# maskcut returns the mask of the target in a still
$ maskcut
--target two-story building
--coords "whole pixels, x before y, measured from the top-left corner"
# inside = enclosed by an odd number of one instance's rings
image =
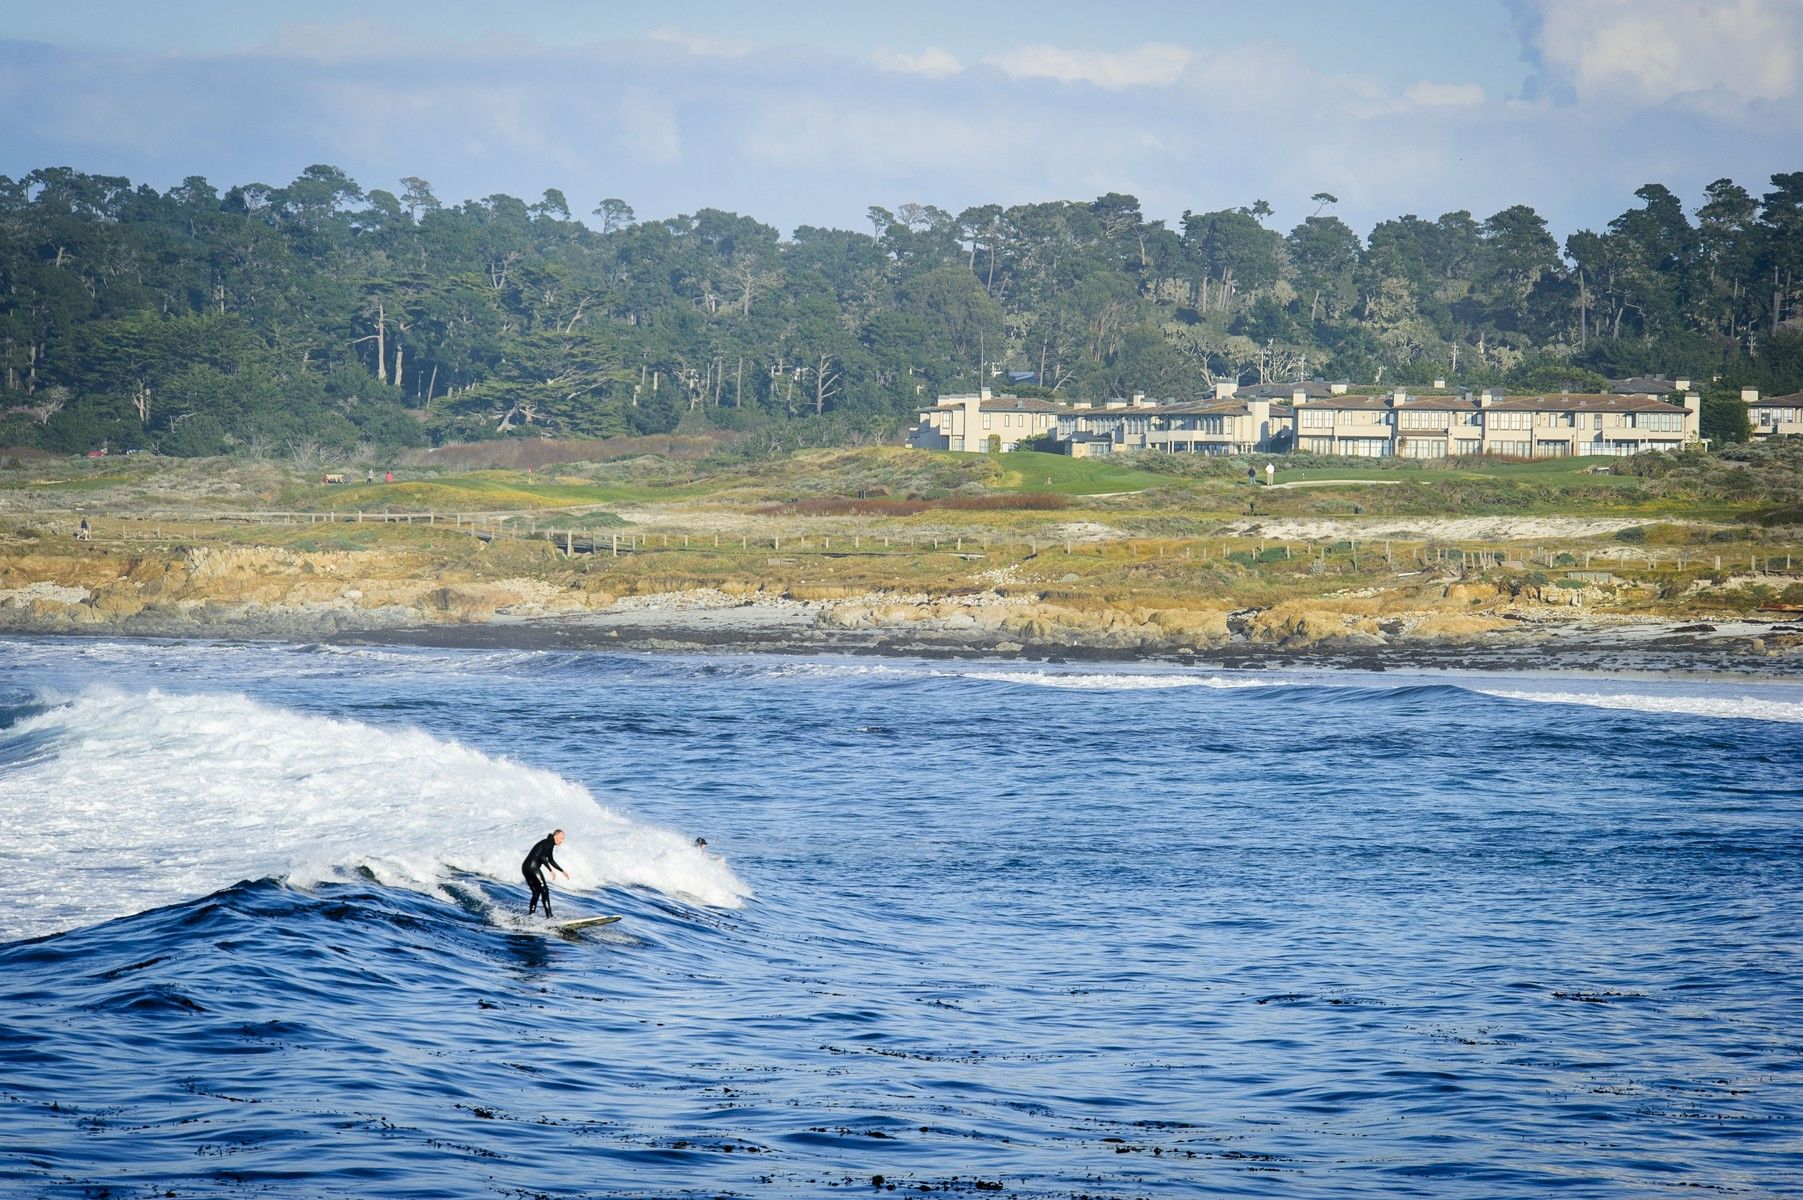
[[[968,452],[1013,451],[1021,442],[1051,433],[1057,428],[1057,418],[1063,407],[1043,400],[1006,395],[995,395],[986,387],[979,392],[942,397],[933,405],[920,409],[917,427],[909,434],[908,445],[917,448]]]
[[[1496,390],[1473,396],[1412,396],[1400,388],[1387,396],[1338,396],[1295,403],[1295,448],[1299,451],[1353,456],[1431,459],[1467,455],[1493,455],[1527,458],[1633,454],[1648,451],[1677,449],[1700,440],[1700,399],[1688,392],[1682,406],[1642,395],[1566,395],[1509,397]]]
[[[1243,399],[1233,395],[1230,384],[1219,388],[1215,400],[1157,403],[1137,394],[1129,400],[1111,399],[1099,408],[1080,401],[1057,415],[1059,448],[1079,457],[1124,450],[1142,450],[1219,455],[1275,451],[1287,448],[1287,411],[1265,398]]]
[[[1787,435],[1803,435],[1803,392],[1762,399],[1757,389],[1745,388],[1741,392],[1741,401],[1748,406],[1748,416],[1751,435],[1756,439]]]
[[[972,452],[1012,450],[1030,439],[1045,438],[1073,457],[1140,450],[1217,455],[1295,451],[1345,456],[1431,459],[1480,455],[1532,458],[1630,454],[1677,449],[1700,441],[1700,399],[1695,392],[1684,392],[1681,404],[1643,391],[1578,395],[1508,396],[1495,389],[1475,395],[1413,394],[1402,388],[1383,395],[1353,394],[1338,385],[1291,385],[1286,406],[1279,388],[1267,384],[1240,395],[1232,384],[1221,384],[1212,400],[1160,402],[1142,396],[1058,405],[1043,400],[982,392],[945,397],[923,410],[908,443],[918,448]],[[1756,432],[1803,432],[1803,394],[1757,405],[1757,392],[1747,393]],[[1658,388],[1668,381],[1623,381]]]

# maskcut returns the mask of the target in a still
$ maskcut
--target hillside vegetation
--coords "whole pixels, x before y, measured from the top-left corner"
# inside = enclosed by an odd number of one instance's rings
[[[1383,221],[1361,234],[1332,216],[1332,196],[1315,196],[1319,211],[1288,231],[1271,228],[1265,201],[1151,221],[1132,195],[945,211],[925,202],[870,210],[868,232],[802,227],[784,235],[753,217],[714,209],[644,221],[617,199],[572,201],[553,188],[533,202],[503,194],[447,205],[418,177],[370,191],[331,166],[313,165],[290,183],[216,186],[197,176],[163,192],[119,178],[52,167],[0,182],[0,444],[66,451],[152,449],[169,456],[305,454],[498,438],[731,437],[746,455],[778,456],[798,447],[892,440],[924,397],[1018,377],[1021,392],[1078,399],[1133,393],[1192,399],[1220,380],[1289,381],[1309,373],[1406,386],[1444,376],[1458,386],[1597,387],[1603,377],[1658,371],[1707,380],[1704,433],[1720,444],[1747,436],[1736,385],[1781,392],[1803,387],[1803,172],[1774,175],[1763,192],[1720,179],[1690,208],[1664,186],[1648,183],[1606,228],[1558,237],[1529,205]]]

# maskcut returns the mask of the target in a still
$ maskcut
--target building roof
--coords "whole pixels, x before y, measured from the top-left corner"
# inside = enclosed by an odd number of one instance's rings
[[[1791,406],[1803,404],[1803,391],[1781,396],[1763,397],[1748,404]]]
[[[1021,397],[1003,394],[991,396],[980,401],[979,407],[982,412],[1010,412],[1060,413],[1068,411],[1066,407],[1042,399]],[[968,397],[941,397],[934,404],[920,406],[920,412],[960,410]]]
[[[1014,397],[996,397],[981,402],[979,407],[982,412],[1059,413],[1066,411],[1065,407],[1041,399]]]
[[[1682,407],[1660,400],[1634,395],[1579,394],[1575,395],[1560,394],[1535,397],[1505,397],[1492,403],[1489,408],[1506,411],[1600,412],[1648,412],[1665,413],[1685,411]]]
[[[1586,394],[1557,394],[1537,396],[1503,396],[1484,406],[1478,397],[1428,396],[1410,396],[1398,405],[1391,396],[1335,396],[1325,400],[1309,400],[1304,408],[1364,411],[1474,411],[1482,407],[1503,411],[1570,412],[1661,412],[1684,411],[1681,406],[1642,395]]]

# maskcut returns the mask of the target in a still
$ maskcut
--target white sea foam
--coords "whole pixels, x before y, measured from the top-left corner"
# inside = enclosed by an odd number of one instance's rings
[[[1236,689],[1272,686],[1272,681],[1183,673],[1063,672],[1047,670],[1011,670],[1007,671],[973,671],[956,673],[966,678],[999,680],[1022,685],[1069,689],[1118,691],[1159,690],[1196,687],[1220,689]]]
[[[1742,694],[1689,694],[1625,691],[1524,690],[1474,687],[1472,691],[1503,699],[1548,703],[1570,704],[1609,709],[1718,718],[1803,723],[1803,698],[1780,698]]]
[[[433,891],[449,871],[466,871],[517,884],[525,849],[555,826],[568,833],[558,858],[572,876],[565,887],[640,886],[713,906],[737,906],[750,892],[728,867],[673,831],[638,822],[598,804],[585,789],[555,774],[494,757],[417,730],[396,730],[286,711],[233,694],[183,695],[98,688],[13,726],[6,738],[45,741],[0,775],[0,938],[29,936],[104,920],[191,898],[246,879],[278,876],[302,886],[342,878],[348,868],[366,867],[385,883]]]
[[[1061,670],[1054,668],[989,667],[980,665],[952,668],[922,664],[888,664],[821,662],[785,664],[770,673],[779,677],[871,678],[917,679],[931,678],[1005,682],[1018,685],[1080,690],[1134,691],[1199,687],[1225,689],[1268,687],[1283,684],[1283,680],[1208,674],[1180,670],[1158,671]]]

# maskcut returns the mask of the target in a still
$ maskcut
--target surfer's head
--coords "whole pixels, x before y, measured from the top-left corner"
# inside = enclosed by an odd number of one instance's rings
[[[552,834],[553,844],[561,845],[565,840],[565,832],[561,829],[555,829]]]
[[[705,848],[708,844],[704,837],[696,837],[694,841],[695,848]]]

